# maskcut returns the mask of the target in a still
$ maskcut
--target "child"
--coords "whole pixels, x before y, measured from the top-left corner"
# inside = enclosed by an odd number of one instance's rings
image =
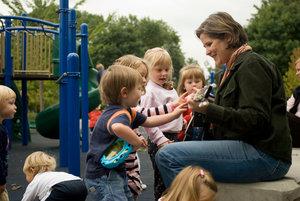
[[[6,129],[3,124],[4,119],[11,119],[13,118],[17,108],[15,104],[16,95],[14,91],[8,87],[4,86],[5,85],[0,85],[0,200],[2,201],[3,200],[8,201],[8,196],[6,188],[6,180],[8,168],[7,163],[7,158],[8,152],[7,154],[8,142],[8,134]]]
[[[133,194],[135,200],[138,196],[147,186],[142,183],[140,176],[140,162],[138,157],[137,152],[133,151],[126,160],[125,165],[127,175],[129,187]],[[115,60],[114,64],[118,64],[126,66],[135,69],[139,72],[143,79],[143,88],[144,94],[148,78],[148,65],[146,61],[134,55],[125,55]],[[178,105],[178,102],[183,102],[184,97],[183,97],[177,101],[168,103],[164,105],[161,105],[157,107],[143,108],[138,105],[136,108],[137,111],[147,116],[152,116],[161,114],[165,114],[173,111],[174,106]],[[137,135],[142,135],[136,130]]]
[[[128,157],[125,162],[126,174],[128,178],[128,184],[129,188],[132,193],[134,200],[137,200],[138,195],[140,195],[142,190],[146,189],[147,186],[142,182],[140,174],[140,163],[138,155],[136,151],[133,151]],[[148,73],[148,67],[145,61],[142,59],[134,55],[125,55],[115,60],[114,64],[117,64],[132,68],[138,71],[142,77],[143,81],[143,93],[145,93],[145,87],[147,83]],[[141,133],[138,132],[138,129],[135,129],[136,134],[141,137]],[[137,111],[142,112],[137,106]]]
[[[55,158],[41,151],[36,151],[38,152],[34,152],[27,157],[24,163],[23,171],[26,177],[26,179],[29,183],[23,196],[22,201],[33,201],[37,198],[42,201],[69,201],[73,200],[80,201],[84,201],[87,195],[87,190],[84,183],[82,179],[76,176],[63,172],[55,172],[56,164]]]
[[[183,104],[175,109],[172,113],[147,118],[147,117],[138,112],[136,112],[130,107],[136,107],[137,104],[142,94],[142,77],[136,70],[119,65],[111,65],[101,80],[100,87],[101,99],[107,106],[100,116],[92,133],[90,143],[90,149],[87,155],[87,162],[85,175],[86,179],[85,181],[88,188],[91,200],[100,200],[104,201],[113,200],[118,200],[122,201],[129,200],[133,200],[132,195],[128,187],[127,179],[124,164],[124,162],[115,168],[109,169],[102,166],[99,160],[110,146],[119,138],[121,138],[126,141],[134,147],[134,151],[141,147],[146,147],[147,143],[145,139],[136,135],[132,129],[134,129],[141,125],[147,127],[152,126],[156,126],[164,124],[178,118],[185,109],[186,104]]]
[[[169,89],[164,88],[165,84],[169,81],[172,75],[173,67],[171,58],[168,52],[164,49],[156,47],[152,49],[147,50],[143,58],[148,62],[149,66],[149,75],[150,79],[147,84],[146,89],[146,94],[142,97],[141,102],[141,107],[155,107],[172,102],[178,99],[178,95],[175,89]],[[149,143],[148,152],[150,156],[152,163],[154,171],[154,192],[155,200],[161,197],[162,193],[165,189],[162,179],[156,165],[155,160],[155,155],[159,148],[168,143],[173,141],[177,141],[177,135],[180,131],[182,129],[183,121],[182,117],[181,117],[169,123],[156,128],[146,129],[149,136]]]
[[[205,85],[205,78],[203,73],[199,65],[193,64],[184,67],[180,70],[179,74],[179,79],[177,91],[179,95],[183,94],[183,93],[187,92],[188,94],[189,95],[193,93],[195,88],[200,89],[204,87]],[[183,113],[184,123],[185,127],[187,126],[190,121],[193,114],[191,109],[188,109],[187,111]],[[183,129],[178,135],[178,138],[181,142],[185,137],[185,129]],[[199,121],[199,118],[202,118],[200,114],[196,113],[194,114],[196,118],[193,120]]]
[[[183,200],[190,201],[214,201],[217,191],[217,186],[214,180],[209,172],[197,166],[188,166],[181,171],[175,178],[172,183],[170,187],[166,192],[166,193],[163,197],[158,200],[160,201],[185,201]]]

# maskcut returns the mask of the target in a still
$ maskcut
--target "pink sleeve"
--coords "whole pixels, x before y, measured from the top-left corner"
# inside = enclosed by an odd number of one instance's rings
[[[174,110],[174,106],[172,102],[168,103],[163,105],[161,105],[157,107],[141,107],[140,105],[136,107],[137,111],[149,117],[149,116],[153,116],[157,115],[166,114],[172,112]]]
[[[169,139],[165,137],[161,130],[157,127],[152,127],[154,128],[145,128],[146,132],[148,133],[149,137],[150,140],[157,145],[159,145],[169,140]],[[143,108],[151,108],[151,106],[155,105],[155,103],[151,95],[147,95],[147,94],[143,96],[142,95],[140,107]],[[148,116],[147,113],[146,116]]]

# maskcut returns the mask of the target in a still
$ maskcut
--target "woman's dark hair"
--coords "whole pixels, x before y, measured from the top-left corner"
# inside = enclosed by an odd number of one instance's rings
[[[237,48],[241,46],[246,43],[247,43],[248,39],[247,35],[245,31],[242,26],[231,17],[228,13],[224,12],[218,12],[214,14],[211,14],[199,27],[196,31],[196,34],[199,39],[201,34],[206,34],[210,37],[220,39],[224,39],[228,38],[229,39],[228,48]]]

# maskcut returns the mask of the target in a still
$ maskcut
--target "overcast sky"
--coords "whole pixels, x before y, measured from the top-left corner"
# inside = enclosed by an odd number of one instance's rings
[[[201,23],[201,22],[207,18],[209,14],[219,11],[225,11],[232,15],[234,19],[244,26],[248,24],[248,20],[257,12],[253,5],[261,6],[261,0],[209,0],[205,1],[201,0],[86,0],[86,3],[78,9],[85,10],[91,13],[104,15],[105,17],[114,12],[118,15],[125,15],[132,14],[138,16],[139,18],[146,17],[153,19],[163,20],[177,32],[181,40],[181,46],[186,58],[191,57],[198,60],[201,66],[206,59],[207,61],[207,56],[205,56],[205,51],[200,41],[195,36],[195,30]],[[8,14],[4,6],[0,4],[0,13],[4,14]],[[75,0],[70,0],[70,8],[74,5]]]

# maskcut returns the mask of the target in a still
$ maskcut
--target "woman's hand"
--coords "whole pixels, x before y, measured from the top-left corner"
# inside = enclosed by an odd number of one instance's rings
[[[199,113],[206,114],[209,103],[210,102],[206,101],[200,102],[201,103],[191,100],[188,103],[190,108],[194,111]]]
[[[200,102],[194,100],[195,93],[198,93],[196,92],[191,94],[186,98],[188,103],[189,108],[190,108],[194,111],[195,111],[199,113],[206,114],[209,103],[207,100]]]

